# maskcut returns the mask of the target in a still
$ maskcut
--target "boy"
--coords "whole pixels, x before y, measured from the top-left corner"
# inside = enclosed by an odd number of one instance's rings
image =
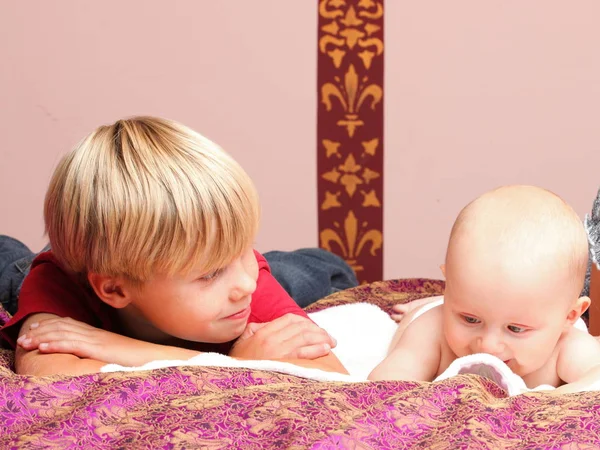
[[[52,178],[45,199],[44,218],[52,250],[37,257],[21,289],[17,314],[0,332],[16,349],[16,372],[33,375],[94,373],[107,363],[136,366],[158,359],[188,359],[201,351],[219,351],[246,359],[284,359],[308,366],[344,372],[344,368],[330,350],[335,344],[326,332],[315,325],[274,280],[263,257],[251,249],[259,223],[259,204],[256,189],[244,170],[219,147],[188,128],[168,120],[138,116],[96,129],[61,161]]]
[[[446,287],[443,304],[426,311],[406,327],[398,330],[386,359],[371,372],[369,380],[394,379],[432,381],[446,369],[454,359],[473,353],[489,353],[502,360],[531,387],[545,384],[562,387],[555,392],[574,392],[600,378],[600,344],[594,337],[572,326],[591,303],[588,297],[579,297],[584,280],[588,256],[587,237],[580,219],[570,207],[554,194],[539,188],[524,186],[508,186],[484,194],[462,210],[453,226],[448,246],[445,265]]]

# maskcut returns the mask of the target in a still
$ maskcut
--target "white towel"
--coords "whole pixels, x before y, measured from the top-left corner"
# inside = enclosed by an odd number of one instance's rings
[[[542,390],[551,390],[556,389],[552,386],[548,385],[541,385],[532,389],[528,388],[522,378],[514,373],[503,361],[494,356],[487,354],[472,354],[454,360],[446,370],[433,381],[441,381],[460,374],[475,374],[492,380],[508,391],[509,396],[517,395],[526,392]]]
[[[225,355],[214,353],[202,353],[188,360],[156,360],[139,367],[126,367],[115,364],[109,364],[102,367],[101,372],[135,371],[146,370],[150,370],[167,367],[180,366],[201,366],[222,367],[245,368],[259,370],[271,371],[298,376],[319,381],[335,381],[352,382],[365,381],[348,375],[311,368],[306,368],[292,364],[278,361],[260,360],[238,360]]]
[[[109,364],[101,368],[101,372],[150,370],[159,368],[185,365],[198,366],[235,367],[273,371],[321,381],[335,381],[354,382],[365,381],[371,370],[384,358],[397,326],[390,316],[378,307],[367,303],[355,303],[329,308],[309,315],[313,321],[337,340],[337,345],[333,352],[348,371],[349,375],[298,366],[290,363],[266,360],[239,360],[216,353],[202,353],[188,360],[156,360],[139,367],[127,367],[114,364]]]
[[[208,366],[244,368],[273,371],[320,381],[365,382],[367,376],[384,358],[397,327],[391,317],[377,306],[366,303],[354,303],[329,308],[309,315],[313,321],[337,340],[337,345],[333,352],[351,375],[347,375],[310,368],[306,368],[289,363],[265,360],[239,360],[216,353],[202,353],[188,360],[159,360],[150,362],[140,367],[126,367],[115,364],[109,364],[102,367],[101,372],[150,370],[159,368],[177,366]],[[440,381],[459,374],[477,374],[491,379],[506,389],[511,396],[530,391],[553,389],[553,387],[544,385],[531,389],[527,388],[522,378],[512,372],[504,362],[494,356],[486,354],[473,354],[455,360],[435,381]],[[589,387],[585,390],[600,390],[600,380]]]

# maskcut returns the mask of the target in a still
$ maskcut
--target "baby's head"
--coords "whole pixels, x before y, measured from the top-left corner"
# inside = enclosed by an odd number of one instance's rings
[[[46,228],[54,254],[67,270],[85,277],[102,300],[116,308],[128,307],[165,332],[183,338],[208,342],[223,341],[230,337],[226,331],[222,337],[214,328],[207,334],[218,337],[210,340],[176,324],[177,318],[206,315],[207,306],[201,311],[186,303],[188,297],[211,297],[210,306],[220,303],[216,316],[235,313],[239,307],[227,305],[231,291],[244,284],[244,292],[238,289],[236,297],[249,298],[256,282],[255,260],[251,248],[259,223],[259,205],[257,193],[251,179],[234,160],[216,145],[187,127],[168,120],[148,117],[135,117],[98,128],[77,145],[75,149],[63,158],[53,175],[46,195],[44,213]],[[218,270],[220,274],[233,263],[243,259],[253,281],[228,279],[229,284],[217,293],[213,292],[219,283],[210,275]],[[173,287],[172,282],[186,283],[190,280],[204,280],[194,292],[192,285]],[[179,312],[169,309],[169,297],[177,298]],[[244,278],[237,266],[229,275]],[[161,291],[156,284],[167,283],[166,291]],[[152,297],[160,294],[164,297],[153,304]],[[195,325],[201,328],[201,316]]]
[[[543,189],[529,186],[508,186],[486,193],[465,207],[459,215],[453,227],[449,241],[445,264],[446,286],[444,312],[444,331],[449,345],[458,357],[474,353],[489,353],[507,362],[512,370],[523,377],[542,367],[552,354],[561,335],[576,321],[589,305],[589,299],[579,297],[584,281],[588,255],[587,237],[582,222],[572,208],[556,195]]]

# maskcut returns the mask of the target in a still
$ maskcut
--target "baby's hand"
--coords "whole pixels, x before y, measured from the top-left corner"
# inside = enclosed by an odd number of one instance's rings
[[[70,318],[52,318],[33,323],[27,331],[17,339],[17,345],[28,351],[37,350],[41,353],[53,353],[72,354],[81,358],[88,358],[106,362],[124,365],[136,365],[136,359],[140,352],[143,342],[97,328]]]
[[[442,298],[439,296],[435,297],[431,297],[420,299],[405,303],[399,304],[395,304],[392,308],[394,312],[391,316],[392,319],[398,323],[412,312],[417,309],[418,309],[427,304]]]

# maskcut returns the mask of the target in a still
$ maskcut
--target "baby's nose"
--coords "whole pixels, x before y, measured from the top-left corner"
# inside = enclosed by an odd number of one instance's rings
[[[478,339],[477,351],[481,353],[485,353],[490,354],[496,356],[500,355],[504,349],[504,345],[501,339],[497,335],[493,334],[487,334]]]

